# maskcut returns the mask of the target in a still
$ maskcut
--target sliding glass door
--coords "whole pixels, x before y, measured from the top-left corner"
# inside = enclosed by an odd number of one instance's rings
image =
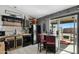
[[[59,25],[58,30],[59,28],[59,34],[60,40],[59,38],[60,44],[59,43],[60,47],[59,50],[60,48],[60,53],[76,53],[76,51],[77,47],[76,49],[77,43],[76,45],[77,41],[76,43],[77,39],[77,33],[76,35],[77,31],[77,27],[76,16],[67,16],[69,17],[64,17],[59,19],[60,21],[59,20]]]
[[[51,30],[53,35],[56,36],[56,52],[61,54],[64,53],[64,54],[69,53],[69,54],[72,53],[70,54],[77,53],[77,15],[71,15],[73,16],[69,16],[56,19],[50,20],[50,30]]]

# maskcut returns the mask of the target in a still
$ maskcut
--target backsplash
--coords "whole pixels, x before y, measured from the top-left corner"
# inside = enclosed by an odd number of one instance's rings
[[[2,31],[5,31],[5,35],[13,35],[16,29],[16,34],[18,34],[22,33],[22,27],[15,27],[7,26],[3,26]]]

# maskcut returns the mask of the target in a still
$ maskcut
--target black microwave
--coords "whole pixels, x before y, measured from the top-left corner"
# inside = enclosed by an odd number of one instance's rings
[[[5,31],[0,31],[0,36],[5,36]]]

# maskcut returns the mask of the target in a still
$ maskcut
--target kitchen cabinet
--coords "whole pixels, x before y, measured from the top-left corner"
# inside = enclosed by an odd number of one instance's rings
[[[28,35],[26,36],[27,35],[23,36],[23,47],[24,47],[28,45],[32,44],[32,41],[31,36]]]
[[[4,42],[0,42],[0,54],[5,54],[5,46]]]

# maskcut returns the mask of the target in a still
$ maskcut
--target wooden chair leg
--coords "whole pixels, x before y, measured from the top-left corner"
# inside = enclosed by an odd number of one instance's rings
[[[46,46],[46,55],[47,53],[47,44]]]
[[[41,51],[41,42],[40,44],[40,53]]]
[[[39,42],[38,44],[38,52],[39,50]]]

